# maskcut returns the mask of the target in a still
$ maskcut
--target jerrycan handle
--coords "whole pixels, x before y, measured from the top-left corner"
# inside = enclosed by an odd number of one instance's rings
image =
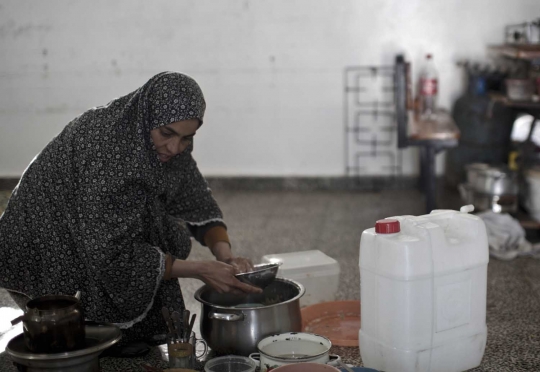
[[[469,213],[473,212],[475,208],[474,205],[470,204],[468,205],[463,206],[460,208],[460,212],[465,213]]]

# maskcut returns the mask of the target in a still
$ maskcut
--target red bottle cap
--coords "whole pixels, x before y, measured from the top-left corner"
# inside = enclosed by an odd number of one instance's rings
[[[398,220],[394,219],[382,219],[384,220],[380,220],[376,221],[375,228],[376,233],[383,234],[390,234],[400,232],[400,224]]]

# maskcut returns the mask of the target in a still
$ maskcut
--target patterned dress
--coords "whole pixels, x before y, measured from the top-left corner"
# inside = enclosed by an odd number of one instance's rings
[[[155,76],[139,89],[104,106],[91,109],[75,119],[37,155],[25,171],[0,220],[0,287],[29,298],[49,294],[73,294],[79,289],[86,319],[116,323],[124,331],[123,342],[138,339],[155,344],[162,343],[166,329],[160,310],[165,305],[171,311],[185,308],[177,280],[163,281],[166,252],[180,259],[187,259],[191,249],[191,230],[214,223],[222,224],[222,214],[197,166],[191,155],[192,146],[166,163],[159,162],[150,134],[151,129],[181,120],[198,119],[202,123],[206,104],[201,89],[193,79],[180,73],[166,72]]]

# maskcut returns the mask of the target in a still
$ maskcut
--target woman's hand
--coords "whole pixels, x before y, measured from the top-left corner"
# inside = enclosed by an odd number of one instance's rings
[[[243,257],[233,257],[221,262],[224,262],[232,266],[236,269],[236,274],[243,273],[251,271],[253,271],[253,264],[251,260]]]
[[[172,277],[181,277],[196,278],[201,280],[219,293],[229,293],[238,295],[242,295],[256,293],[262,293],[262,289],[250,285],[242,282],[235,277],[237,269],[231,265],[220,261],[186,261],[176,259],[173,264],[172,271]]]
[[[243,294],[262,293],[262,289],[250,285],[242,282],[234,276],[237,272],[238,269],[233,266],[233,265],[217,261],[204,261],[199,271],[199,279],[201,280],[214,289],[219,293]]]
[[[220,241],[215,244],[211,249],[212,253],[213,253],[217,260],[228,264],[233,266],[236,270],[236,274],[241,273],[248,272],[253,270],[253,265],[252,261],[246,258],[242,257],[233,257],[229,243]]]

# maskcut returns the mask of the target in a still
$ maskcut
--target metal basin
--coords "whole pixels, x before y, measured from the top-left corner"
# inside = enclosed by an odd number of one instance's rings
[[[27,348],[22,334],[15,337],[9,342],[6,348],[6,353],[9,354],[19,369],[29,372],[96,372],[100,371],[99,361],[98,357],[104,350],[118,342],[122,336],[120,329],[115,325],[107,323],[86,322],[85,327],[85,347],[80,349],[66,352],[56,353],[34,353]]]
[[[275,279],[279,268],[282,263],[269,263],[265,264],[261,264],[255,265],[253,271],[248,272],[234,275],[242,282],[261,288],[264,288],[271,284]]]
[[[305,294],[305,289],[301,284],[289,279],[276,278],[273,283],[266,287],[261,294],[255,294],[240,296],[219,293],[206,286],[199,288],[195,294],[195,299],[201,303],[201,314],[200,331],[203,338],[217,355],[226,355],[230,354],[246,356],[257,351],[257,343],[265,337],[275,334],[289,332],[301,332],[302,324],[299,299]]]

